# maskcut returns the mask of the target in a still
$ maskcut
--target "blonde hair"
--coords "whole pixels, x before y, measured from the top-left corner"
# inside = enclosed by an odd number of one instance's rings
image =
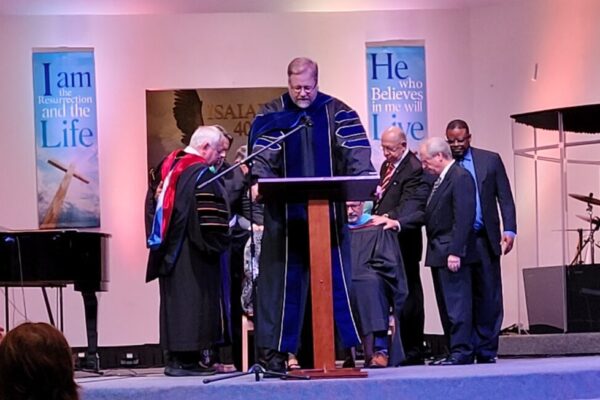
[[[299,57],[292,60],[288,66],[287,71],[288,79],[292,75],[296,75],[301,74],[307,70],[311,70],[315,82],[318,82],[318,67],[317,63],[310,59],[305,57]]]

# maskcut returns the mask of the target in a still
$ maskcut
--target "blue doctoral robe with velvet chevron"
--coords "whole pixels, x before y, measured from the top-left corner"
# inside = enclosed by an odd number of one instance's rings
[[[252,125],[249,143],[253,152],[265,147],[270,147],[256,158],[253,169],[252,177],[318,177],[367,175],[375,172],[370,160],[371,150],[367,136],[356,112],[339,100],[319,92],[314,102],[306,109],[299,108],[292,101],[287,92],[279,98],[265,105],[263,113],[258,115]],[[288,203],[281,201],[272,201],[265,205],[263,246],[261,254],[256,303],[256,338],[258,346],[284,352],[297,353],[309,286],[309,253],[307,211],[307,203]],[[349,290],[351,267],[349,234],[347,229],[345,204],[332,202],[330,209],[332,277],[333,287],[334,319],[338,333],[346,347],[357,345],[360,340],[350,307]],[[271,145],[272,141],[307,117],[312,121],[312,126],[306,126],[279,144]]]

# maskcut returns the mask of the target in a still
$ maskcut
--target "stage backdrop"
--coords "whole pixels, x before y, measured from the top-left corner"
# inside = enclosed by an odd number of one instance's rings
[[[383,131],[391,126],[400,126],[407,135],[408,145],[411,150],[418,150],[420,143],[428,134],[427,126],[425,50],[423,41],[391,41],[387,42],[374,42],[366,44],[369,131],[374,155],[373,160],[376,165],[382,162],[383,158],[379,143]]]
[[[93,49],[33,49],[33,60],[34,116],[35,127],[38,205],[38,219],[40,228],[100,227],[100,219],[98,149],[94,56]]]
[[[221,125],[234,136],[234,141],[228,155],[229,162],[234,158],[237,148],[247,143],[247,136],[251,123],[263,104],[279,96],[287,90],[286,88],[236,88],[232,89],[194,89],[146,91],[147,113],[147,135],[148,169],[155,167],[166,154],[189,143],[190,138],[196,128],[201,125]]]

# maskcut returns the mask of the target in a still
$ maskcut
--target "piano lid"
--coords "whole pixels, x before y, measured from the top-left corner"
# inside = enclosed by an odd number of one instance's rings
[[[75,283],[75,290],[101,291],[106,290],[106,284],[108,280],[108,239],[110,235],[99,232],[88,232],[73,230],[17,230],[6,232],[0,232],[0,285],[13,286],[25,285],[30,286],[63,285],[69,283]]]

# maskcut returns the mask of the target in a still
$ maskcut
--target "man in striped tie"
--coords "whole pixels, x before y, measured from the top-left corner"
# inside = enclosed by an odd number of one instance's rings
[[[399,127],[390,127],[383,132],[381,143],[383,153],[386,159],[382,166],[380,173],[381,179],[379,197],[374,206],[373,217],[373,223],[380,225],[384,225],[384,229],[391,229],[399,231],[398,240],[404,262],[409,293],[401,315],[400,325],[402,341],[406,357],[402,364],[407,365],[423,364],[423,356],[422,352],[423,342],[424,318],[423,293],[420,275],[420,262],[423,248],[421,227],[424,222],[424,216],[425,204],[429,190],[429,185],[423,181],[423,172],[420,161],[407,147],[407,139],[405,134]]]

